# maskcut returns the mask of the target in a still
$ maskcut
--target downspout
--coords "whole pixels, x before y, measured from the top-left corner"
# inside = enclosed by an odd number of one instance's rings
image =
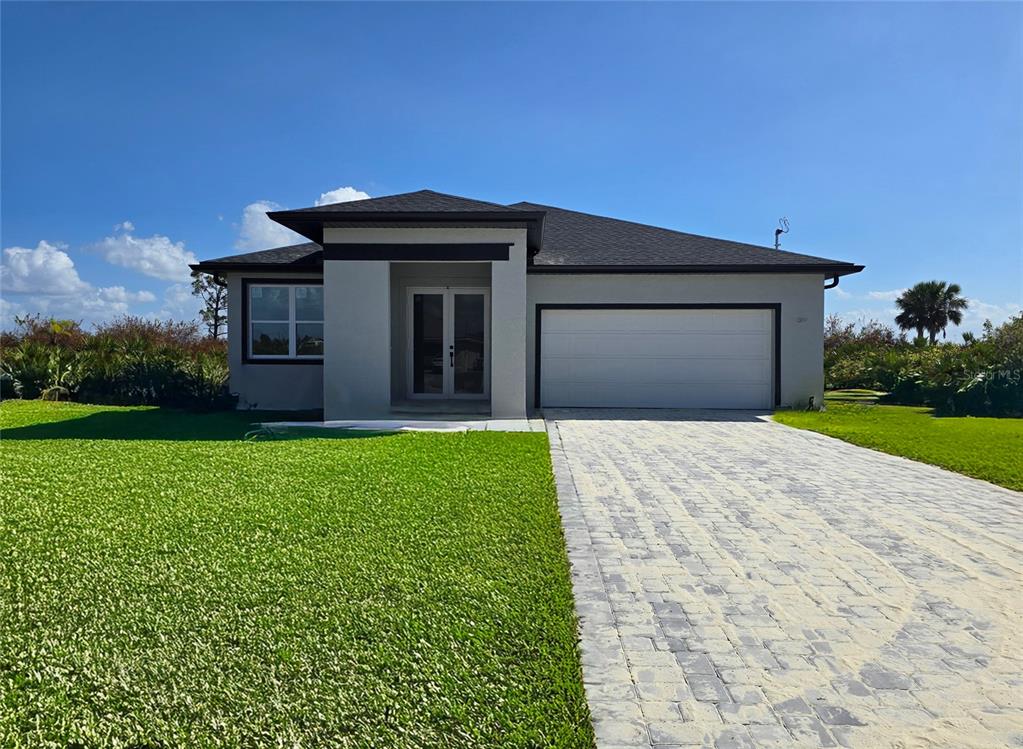
[[[840,276],[835,276],[830,279],[830,283],[825,282],[824,289],[829,289],[837,287],[839,284]]]

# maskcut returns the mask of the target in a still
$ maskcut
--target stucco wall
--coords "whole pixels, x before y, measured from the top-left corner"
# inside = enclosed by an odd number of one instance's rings
[[[324,261],[325,328],[324,333],[324,418],[329,419],[386,417],[390,411],[390,276],[388,263],[377,261]]]
[[[257,280],[261,278],[279,280],[285,276],[281,274],[263,273],[228,274],[228,359],[230,370],[230,391],[239,395],[238,409],[281,410],[309,410],[323,408],[323,366],[312,364],[243,364],[243,315],[242,278]],[[302,278],[320,279],[318,275],[305,274],[292,277],[288,275],[288,281],[300,282]]]
[[[529,274],[527,296],[528,331],[526,357],[529,408],[533,408],[535,364],[535,309],[537,304],[570,303],[781,303],[781,405],[786,406],[804,406],[811,395],[821,404],[823,393],[823,276],[819,274],[716,274],[660,275],[625,274],[619,275],[583,275]]]

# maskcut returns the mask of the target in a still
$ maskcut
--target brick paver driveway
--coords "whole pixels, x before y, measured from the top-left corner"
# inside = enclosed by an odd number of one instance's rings
[[[584,678],[600,746],[735,746],[970,747],[1023,746],[1023,583],[1023,494],[745,414],[660,412],[552,411],[546,414],[580,617]]]

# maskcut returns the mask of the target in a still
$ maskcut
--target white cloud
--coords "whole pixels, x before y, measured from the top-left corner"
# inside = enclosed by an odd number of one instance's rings
[[[893,301],[907,290],[903,288],[904,289],[898,289],[886,291],[869,291],[867,294],[867,298],[886,301]]]
[[[0,297],[0,330],[8,330],[14,327],[14,318],[25,315],[28,312],[23,305],[6,298]]]
[[[106,298],[97,291],[87,296],[82,298],[72,307],[64,303],[55,304],[50,306],[49,313],[55,317],[93,322],[103,321],[115,317],[129,313],[130,305],[125,301]]]
[[[113,303],[150,303],[156,301],[156,297],[152,292],[144,290],[136,292],[127,291],[123,286],[115,286],[113,287],[104,287],[97,290],[98,297],[105,301]]]
[[[853,297],[853,295],[840,286],[835,287],[833,292],[835,296],[841,299],[849,299]]]
[[[981,330],[985,320],[989,320],[996,326],[1006,322],[1010,317],[1020,314],[1023,309],[1023,305],[1018,303],[994,304],[975,299],[969,299],[969,307],[964,311],[962,329],[977,332]]]
[[[16,247],[6,248],[3,252],[3,263],[0,267],[0,283],[5,297],[0,304],[0,327],[10,327],[16,315],[39,314],[62,319],[72,319],[88,323],[101,321],[131,311],[131,305],[156,302],[156,296],[148,290],[130,291],[121,286],[96,287],[80,278],[72,258],[64,251],[63,246],[42,241],[33,249]]]
[[[88,324],[105,321],[117,316],[134,312],[131,304],[155,301],[155,296],[148,291],[129,292],[120,287],[107,287],[105,288],[90,288],[73,296],[50,296],[39,294],[26,294],[15,301],[5,300],[6,304],[1,307],[3,327],[9,327],[15,315],[37,314],[58,319],[69,319]]]
[[[196,255],[186,249],[183,242],[172,242],[167,236],[155,235],[148,237],[135,237],[129,233],[131,222],[124,222],[121,226],[125,231],[119,235],[105,238],[91,247],[95,251],[102,253],[105,259],[112,264],[131,269],[155,278],[172,281],[183,281],[190,276],[189,264],[197,263]]]
[[[872,321],[877,321],[895,327],[894,322],[894,318],[898,312],[896,308],[857,308],[836,313],[842,318],[848,321],[862,325]]]
[[[244,206],[241,222],[239,226],[239,236],[234,245],[237,250],[259,250],[301,243],[307,241],[304,237],[290,230],[267,217],[266,213],[270,211],[282,210],[283,206],[268,200],[259,200]],[[353,187],[346,186],[322,193],[314,205],[319,206],[371,198],[368,194]]]
[[[80,293],[90,286],[81,280],[70,256],[64,251],[65,245],[52,244],[44,240],[39,242],[35,249],[16,247],[5,248],[3,252],[3,262],[0,268],[0,286],[5,292],[28,293],[37,293],[53,295],[70,295]]]
[[[359,200],[369,199],[370,195],[353,187],[348,186],[338,188],[324,193],[315,201],[315,206],[320,206]]]
[[[113,229],[116,233],[118,231],[131,232],[135,230],[134,224],[130,221],[124,221],[114,226]]]
[[[251,250],[258,250],[301,243],[306,241],[302,236],[271,220],[265,215],[267,211],[279,210],[283,207],[270,201],[261,200],[247,205],[243,210],[242,220],[239,232],[239,237],[235,244],[236,249]]]
[[[165,289],[163,297],[163,305],[159,313],[161,317],[179,320],[193,320],[197,318],[200,305],[200,300],[192,294],[191,286],[187,284],[174,284]]]

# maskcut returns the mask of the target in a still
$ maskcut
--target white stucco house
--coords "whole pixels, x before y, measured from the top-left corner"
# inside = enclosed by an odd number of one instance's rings
[[[267,214],[308,239],[308,243],[207,260],[192,268],[218,276],[228,287],[230,386],[243,409],[323,409],[325,419],[365,419],[426,410],[490,413],[497,417],[519,417],[544,407],[772,408],[822,402],[824,292],[842,276],[863,270],[861,265],[691,234],[536,204],[503,205],[426,191]]]

